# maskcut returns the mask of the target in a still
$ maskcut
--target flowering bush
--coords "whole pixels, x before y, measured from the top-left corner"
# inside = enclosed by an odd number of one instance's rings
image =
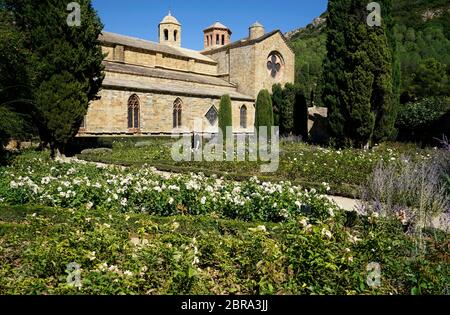
[[[68,208],[104,209],[110,211],[133,212],[164,216],[184,214],[198,215],[214,213],[221,217],[249,221],[279,222],[294,218],[302,213],[307,213],[312,219],[325,220],[338,208],[315,189],[308,191],[292,185],[288,182],[275,183],[261,182],[256,178],[244,183],[223,180],[216,177],[207,178],[201,174],[194,174],[174,176],[169,178],[156,174],[154,170],[147,167],[126,169],[117,167],[112,167],[72,164],[61,164],[52,162],[47,156],[27,154],[21,157],[10,167],[0,168],[0,198],[5,202],[18,205],[27,203]]]
[[[413,145],[393,144],[387,144],[375,147],[371,150],[363,150],[351,149],[339,150],[328,148],[324,148],[298,143],[281,142],[280,146],[281,152],[278,172],[265,174],[259,173],[261,163],[248,161],[244,162],[174,162],[170,156],[171,140],[151,139],[146,147],[139,147],[129,146],[127,142],[118,142],[114,144],[113,153],[97,154],[80,154],[80,158],[92,161],[133,165],[141,165],[146,163],[159,169],[182,172],[191,171],[200,172],[241,179],[256,176],[273,181],[283,180],[301,183],[309,188],[318,187],[324,182],[328,183],[332,189],[329,193],[353,196],[357,190],[358,186],[364,183],[381,160],[386,164],[396,164],[403,155],[409,155],[420,161],[429,159],[434,152],[430,150],[422,150]]]

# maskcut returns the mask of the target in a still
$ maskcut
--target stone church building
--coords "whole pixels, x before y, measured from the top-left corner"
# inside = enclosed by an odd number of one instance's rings
[[[295,56],[282,33],[278,30],[266,33],[263,26],[257,22],[249,27],[249,37],[237,41],[231,42],[232,31],[218,21],[204,30],[204,51],[198,51],[182,48],[182,27],[179,21],[169,13],[159,24],[159,43],[106,32],[100,36],[103,52],[107,55],[104,61],[106,75],[103,84],[103,88],[99,94],[100,99],[92,102],[80,130],[79,136],[123,135],[168,135],[174,133],[190,133],[195,132],[218,133],[218,113],[221,95],[229,94],[232,101],[233,132],[238,133],[253,133],[256,97],[261,89],[270,89],[274,83],[294,83],[294,70]],[[202,126],[197,126],[200,119]]]

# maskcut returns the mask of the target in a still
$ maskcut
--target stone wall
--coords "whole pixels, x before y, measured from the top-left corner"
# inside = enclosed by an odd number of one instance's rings
[[[279,83],[284,86],[287,83],[295,83],[295,55],[289,47],[284,41],[280,33],[276,33],[276,34],[256,44],[255,61],[255,81],[254,92],[255,98],[261,89],[268,89],[271,93],[273,84]],[[273,52],[277,52],[283,57],[285,65],[283,75],[278,79],[272,78],[267,68],[268,57]]]
[[[86,118],[86,129],[79,135],[90,135],[109,134],[122,135],[131,134],[128,129],[127,122],[127,112],[128,100],[131,95],[135,94],[139,97],[140,103],[140,134],[171,134],[173,131],[173,104],[178,97],[182,100],[183,104],[182,118],[183,128],[177,131],[186,132],[200,131],[194,129],[194,120],[200,118],[202,122],[204,132],[209,133],[216,133],[218,130],[218,122],[213,127],[206,118],[205,115],[213,105],[219,110],[220,106],[220,99],[216,98],[186,97],[182,96],[166,95],[154,93],[134,93],[129,91],[111,90],[104,89],[100,93],[101,99],[92,103],[89,108]],[[233,132],[252,132],[254,123],[255,110],[252,102],[237,101],[233,100],[232,103],[233,127]],[[240,128],[240,109],[242,105],[246,105],[248,112],[247,130]]]

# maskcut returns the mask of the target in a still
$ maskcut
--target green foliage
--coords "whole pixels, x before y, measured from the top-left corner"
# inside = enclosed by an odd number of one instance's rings
[[[392,55],[392,81],[393,95],[391,108],[381,108],[384,115],[377,118],[374,137],[376,141],[393,138],[396,132],[393,126],[398,109],[400,94],[402,103],[417,101],[416,97],[424,98],[441,95],[442,89],[435,90],[431,88],[418,94],[416,89],[423,90],[420,85],[414,83],[419,67],[425,64],[426,59],[433,58],[447,67],[447,74],[440,72],[440,76],[436,82],[444,82],[449,76],[448,71],[450,64],[450,39],[450,15],[448,11],[448,0],[416,0],[412,1],[402,0],[385,0],[381,1],[383,21],[387,30],[387,38]],[[327,94],[328,101],[333,107],[337,106],[339,101],[330,95],[330,86],[325,86],[320,78],[323,72],[324,82],[332,82],[337,79],[334,74],[327,73],[323,68],[330,69],[334,66],[339,72],[341,65],[336,64],[327,66],[324,56],[326,55],[326,42],[325,27],[310,25],[291,38],[291,43],[296,53],[296,82],[301,85],[304,90],[305,96],[309,97],[310,91],[314,90],[317,104],[322,105],[318,100],[323,92]],[[331,107],[330,118],[332,132],[339,138],[343,133],[343,117]],[[344,36],[338,35],[346,33],[336,33],[334,37],[334,48],[343,47]],[[337,21],[335,15],[330,23],[334,25],[347,21]],[[328,18],[330,13],[326,12],[321,17]],[[432,85],[434,79],[432,78],[426,86]],[[310,86],[314,86],[318,84],[315,90]],[[340,4],[344,5],[345,1]]]
[[[219,113],[218,117],[219,123],[219,129],[222,133],[224,139],[226,139],[227,128],[232,126],[232,116],[231,99],[229,95],[223,95],[221,99]]]
[[[296,62],[295,69],[296,73],[295,80],[296,84],[300,86],[300,88],[307,99],[308,104],[311,106],[322,106],[322,101],[320,97],[322,90],[322,81],[321,81],[323,61],[326,55],[326,35],[320,31],[318,35],[310,36],[296,36],[291,39],[291,43],[296,55]]]
[[[432,95],[439,96],[450,96],[450,84],[449,79],[447,75],[447,66],[439,62],[433,58],[431,58],[423,61],[419,66],[414,75],[413,81],[410,93],[413,97],[421,99],[428,96]]]
[[[280,134],[284,135],[288,135],[292,134],[294,127],[294,112],[296,92],[297,89],[295,85],[287,83],[284,88],[282,92],[282,103],[280,113]]]
[[[319,190],[323,189],[323,182],[328,183],[331,189],[330,194],[354,197],[360,184],[364,183],[375,167],[381,161],[386,164],[394,163],[403,155],[414,156],[417,160],[427,159],[427,155],[435,153],[431,150],[422,150],[413,145],[389,143],[369,150],[345,149],[346,150],[327,149],[302,143],[294,143],[281,141],[280,146],[281,151],[279,168],[276,172],[268,174],[260,172],[261,161],[256,162],[248,161],[244,162],[234,161],[218,163],[212,162],[174,162],[171,157],[171,139],[148,139],[148,146],[142,147],[136,147],[130,140],[118,139],[114,145],[112,153],[87,153],[77,156],[81,159],[98,162],[132,166],[138,166],[146,165],[155,167],[163,171],[182,173],[203,173],[209,176],[217,176],[232,180],[247,181],[256,176],[262,180],[271,182],[290,181],[296,185]]]
[[[437,97],[435,98],[429,98],[413,103],[408,103],[401,106],[398,118],[396,125],[399,130],[399,137],[401,140],[412,141],[429,141],[434,136],[436,131],[440,129],[441,120],[450,110],[450,100],[447,98]]]
[[[300,89],[297,89],[295,94],[294,115],[294,134],[301,135],[304,139],[308,139],[308,125],[309,113],[306,98],[304,94],[302,93]]]
[[[28,55],[24,47],[24,41],[23,37],[14,25],[12,20],[8,13],[3,7],[1,0],[0,2],[0,105],[0,151],[5,143],[12,138],[20,139],[29,136],[33,131],[30,125],[29,108],[30,110],[29,97],[29,91],[27,87],[28,77],[28,72],[26,68]]]
[[[1,252],[0,289],[1,294],[92,295],[109,294],[113,295],[130,294],[243,294],[248,295],[301,294],[305,295],[328,294],[350,295],[363,294],[445,294],[449,269],[445,261],[445,236],[438,239],[432,238],[427,241],[429,250],[424,256],[412,257],[413,240],[401,231],[401,226],[394,220],[357,218],[358,224],[352,228],[344,228],[341,215],[325,222],[309,223],[308,219],[301,216],[289,223],[260,225],[215,218],[211,216],[177,216],[165,218],[143,214],[109,212],[102,210],[89,210],[81,209],[71,212],[67,209],[4,206],[0,215],[0,240],[7,249]],[[367,285],[367,265],[375,260],[382,265],[382,285],[373,289]],[[81,266],[81,288],[76,288],[67,284],[68,272],[67,264],[75,262]]]
[[[273,105],[274,121],[274,126],[282,127],[281,126],[281,109],[283,105],[283,87],[278,83],[279,84],[274,84],[272,88],[272,101]]]
[[[103,27],[92,5],[90,0],[79,1],[81,8],[81,27],[72,27],[67,24],[67,4],[57,0],[49,0],[39,3],[30,0],[18,1],[5,0],[9,12],[13,15],[15,23],[24,37],[25,45],[30,53],[29,70],[31,74],[30,88],[32,92],[34,104],[33,117],[38,128],[42,140],[49,143],[54,153],[57,149],[63,152],[68,141],[75,136],[87,111],[89,101],[95,99],[103,81],[102,66],[103,56],[98,38]]]
[[[270,94],[268,90],[262,90],[258,95],[256,103],[255,123],[255,127],[258,133],[260,132],[260,127],[267,127],[267,134],[270,139],[271,134],[271,127],[274,126],[274,118],[272,100]]]
[[[393,59],[386,34],[387,30],[386,25],[379,27],[369,27],[361,17],[366,13],[366,3],[362,1],[350,0],[346,1],[329,1],[329,15],[327,29],[327,56],[324,68],[324,91],[323,95],[324,104],[329,108],[329,119],[332,135],[339,144],[350,144],[360,147],[364,146],[372,140],[378,141],[384,140],[391,134],[395,120],[394,100],[392,79]]]

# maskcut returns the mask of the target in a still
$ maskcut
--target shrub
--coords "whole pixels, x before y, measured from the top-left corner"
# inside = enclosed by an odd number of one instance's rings
[[[446,191],[443,181],[445,174],[449,169],[450,156],[445,152],[438,154],[428,160],[419,162],[412,162],[409,158],[405,157],[401,158],[397,164],[386,165],[382,162],[376,167],[372,175],[363,189],[363,194],[362,198],[366,203],[366,208],[384,215],[388,215],[395,216],[401,219],[405,225],[409,225],[420,228],[427,225],[431,225],[434,219],[448,211],[450,204],[446,195]]]
[[[429,98],[413,103],[409,103],[401,106],[397,120],[396,125],[399,131],[399,139],[405,141],[430,141],[437,129],[441,129],[440,121],[445,114],[449,112],[450,108],[450,102],[448,98],[436,97],[434,98]]]

